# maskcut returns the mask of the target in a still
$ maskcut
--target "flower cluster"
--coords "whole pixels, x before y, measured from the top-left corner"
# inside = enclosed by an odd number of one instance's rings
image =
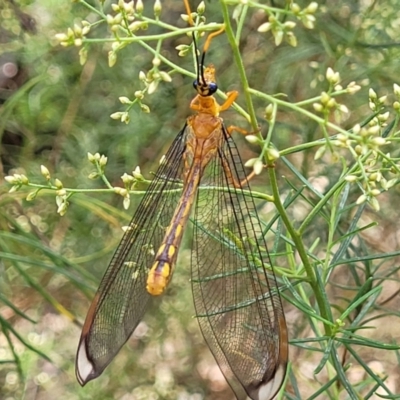
[[[51,174],[47,167],[41,164],[40,170],[42,176],[47,180],[47,185],[43,185],[35,184],[31,183],[27,177],[23,174],[15,174],[5,177],[6,182],[13,185],[9,191],[11,193],[21,189],[22,186],[35,187],[36,189],[28,194],[26,198],[27,201],[31,201],[35,199],[39,192],[44,189],[50,189],[56,191],[56,197],[57,211],[61,216],[65,215],[69,204],[68,200],[71,194],[67,193],[67,191],[63,186],[62,182],[57,178],[52,182]]]
[[[55,35],[56,39],[60,42],[61,46],[67,47],[74,45],[78,47],[82,46],[83,40],[90,31],[91,25],[88,21],[81,21],[82,26],[75,24],[73,28],[68,28],[67,33],[60,33]]]
[[[344,90],[340,83],[340,74],[329,67],[326,73],[326,79],[329,85],[328,92],[323,91],[321,94],[318,102],[314,102],[313,105],[314,110],[320,113],[324,114],[325,118],[327,118],[331,111],[338,111],[342,113],[348,113],[348,108],[343,104],[338,103],[334,96],[344,93],[352,94],[356,92],[362,88],[354,82],[350,82]]]
[[[128,106],[126,110],[121,112],[115,112],[110,115],[111,119],[119,120],[128,124],[130,121],[129,112],[134,105],[137,104],[139,105],[142,112],[146,113],[150,113],[150,109],[148,105],[143,103],[142,101],[146,93],[151,94],[155,92],[158,86],[161,81],[168,82],[168,83],[172,81],[171,76],[167,72],[158,70],[158,66],[160,65],[160,61],[157,57],[153,59],[153,67],[147,74],[140,70],[139,77],[140,81],[144,84],[144,88],[141,90],[137,90],[134,94],[135,98],[132,100],[125,96],[118,97],[121,103]]]
[[[279,46],[284,39],[290,46],[297,47],[297,39],[293,32],[296,25],[295,21],[282,21],[282,13],[271,13],[269,15],[268,22],[264,23],[258,27],[258,32],[264,33],[271,31],[272,34],[275,40],[275,45]],[[318,8],[318,4],[315,2],[311,2],[305,9],[301,9],[299,5],[293,2],[290,8],[291,14],[301,21],[306,28],[313,29],[316,20],[314,15]]]
[[[124,198],[123,203],[124,208],[128,210],[130,203],[130,198],[129,191],[136,189],[137,183],[142,181],[145,179],[141,173],[140,168],[138,165],[133,172],[132,170],[132,175],[125,173],[121,176],[121,179],[124,184],[124,188],[118,187],[114,188],[115,193],[119,194]]]
[[[107,185],[111,189],[117,194],[123,197],[123,205],[125,209],[128,209],[130,204],[130,196],[129,192],[135,189],[138,182],[144,181],[144,177],[142,175],[139,166],[132,172],[132,175],[125,173],[121,177],[124,187],[112,186],[110,184],[105,176],[105,168],[108,160],[107,157],[98,153],[92,154],[88,152],[88,158],[89,162],[96,166],[96,170],[89,174],[89,179],[94,179],[101,178]]]
[[[397,165],[395,160],[389,154],[384,152],[383,147],[391,143],[387,136],[390,129],[388,131],[388,122],[390,115],[389,111],[385,111],[385,103],[387,100],[387,96],[378,96],[374,89],[370,89],[368,102],[370,109],[374,112],[373,116],[365,126],[356,125],[348,132],[338,134],[332,144],[340,148],[347,148],[357,162],[345,178],[346,182],[358,184],[363,193],[357,198],[357,204],[361,204],[367,202],[371,205],[373,209],[378,211],[380,207],[377,197],[382,191],[387,191],[397,183],[400,172],[400,165]],[[396,110],[396,104],[400,99],[400,88],[396,83],[394,86],[394,93],[397,99],[392,107]]]

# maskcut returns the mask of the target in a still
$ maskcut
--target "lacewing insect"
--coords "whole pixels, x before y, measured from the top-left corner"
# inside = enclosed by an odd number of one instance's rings
[[[288,354],[287,330],[277,284],[261,226],[239,154],[231,134],[237,127],[225,127],[219,114],[230,107],[238,95],[237,91],[229,92],[224,103],[220,106],[213,96],[217,89],[214,66],[204,67],[205,55],[211,40],[219,31],[208,36],[200,61],[194,34],[193,38],[197,60],[197,78],[193,84],[197,94],[189,106],[196,113],[188,118],[183,128],[173,142],[140,204],[111,261],[88,312],[83,328],[76,357],[76,376],[82,386],[102,373],[131,335],[143,317],[151,302],[159,300],[171,280],[184,231],[192,214],[193,232],[191,267],[191,283],[196,315],[204,338],[229,384],[239,400],[248,396],[254,400],[270,400],[276,395],[285,377]],[[190,10],[185,0],[189,17]]]

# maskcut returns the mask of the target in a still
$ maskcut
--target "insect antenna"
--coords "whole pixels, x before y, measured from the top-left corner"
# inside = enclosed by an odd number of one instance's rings
[[[195,32],[192,32],[193,44],[195,53],[196,61],[196,73],[197,75],[195,83],[194,81],[194,86],[198,93],[203,96],[207,96],[211,95],[215,92],[217,88],[215,82],[209,82],[206,78],[204,73],[205,67],[205,56],[207,52],[210,45],[212,39],[224,31],[226,27],[222,27],[222,29],[212,33],[208,36],[204,45],[203,50],[201,56],[198,47]],[[188,22],[190,26],[195,26],[191,13],[190,7],[188,3],[188,0],[184,0],[185,5],[188,18]]]
[[[197,82],[200,83],[200,81],[203,85],[205,84],[205,80],[203,72],[204,68],[205,53],[203,50],[203,53],[201,57],[201,61],[200,63],[199,52],[195,35],[195,32],[192,32],[192,35],[194,48],[196,60],[196,64]]]

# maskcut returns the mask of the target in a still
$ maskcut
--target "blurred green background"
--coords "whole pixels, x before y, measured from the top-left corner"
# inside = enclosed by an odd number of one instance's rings
[[[1,152],[0,179],[0,399],[229,399],[234,398],[202,340],[193,313],[188,270],[189,249],[182,249],[179,264],[171,286],[159,307],[152,309],[117,358],[98,380],[81,389],[74,377],[74,359],[82,322],[99,281],[121,236],[121,226],[127,224],[140,197],[134,195],[129,210],[123,210],[121,197],[110,193],[78,194],[72,197],[67,214],[59,217],[53,193],[44,193],[31,202],[26,201],[27,190],[10,194],[4,176],[22,172],[33,182],[46,183],[39,170],[42,164],[68,188],[104,188],[101,181],[87,179],[94,167],[87,161],[87,152],[105,154],[108,158],[106,173],[112,185],[121,186],[120,176],[139,165],[147,179],[190,113],[189,104],[194,95],[191,77],[174,72],[171,83],[161,82],[156,92],[143,100],[151,109],[148,115],[136,107],[131,112],[129,125],[111,119],[110,114],[124,109],[117,97],[134,98],[134,92],[144,88],[137,75],[151,69],[153,55],[136,43],[119,52],[116,65],[109,69],[107,57],[111,44],[102,42],[90,44],[86,65],[80,66],[77,47],[61,47],[54,36],[82,20],[95,21],[97,15],[78,2],[42,0],[31,1],[3,0],[0,4],[0,126]],[[335,1],[320,1],[315,30],[308,30],[299,23],[295,30],[299,46],[294,48],[285,42],[277,48],[270,33],[258,33],[257,29],[267,17],[255,8],[250,10],[244,23],[240,46],[250,87],[269,94],[284,93],[287,101],[296,102],[317,96],[326,88],[325,73],[328,66],[339,72],[344,83],[355,81],[363,87],[360,92],[343,100],[350,112],[336,119],[345,130],[369,117],[368,90],[371,86],[381,96],[391,93],[394,81],[400,83],[398,35],[400,24],[400,10],[397,0],[370,1],[365,0]],[[321,138],[322,134],[317,124],[299,113],[281,109],[272,141],[279,150]],[[222,91],[241,90],[239,78],[226,37],[220,35],[209,49],[208,60],[216,65],[218,84]],[[381,215],[369,218],[379,221],[387,241],[374,234],[364,239],[371,248],[384,252],[397,250],[397,193],[384,197]],[[298,171],[319,187],[329,186],[338,176],[341,167],[324,161],[315,162],[313,149],[288,157]],[[303,368],[304,378],[298,378],[304,399],[313,392],[309,385],[316,359],[292,347],[293,368]],[[192,58],[179,58],[175,46],[190,43],[191,39],[183,35],[163,41],[161,54],[188,71],[194,71]],[[160,19],[174,26],[186,27],[179,15],[185,12],[182,1],[164,0]],[[301,317],[288,307],[291,334],[302,336],[306,328]],[[205,15],[208,21],[222,22],[219,1],[207,1]],[[399,322],[391,319],[391,327],[380,333],[388,343],[399,339]],[[253,98],[262,133],[267,130],[263,116],[266,105],[263,99]],[[247,127],[246,121],[233,109],[223,114],[227,123]],[[398,361],[384,357],[381,361],[387,374],[398,375]],[[254,157],[257,148],[238,138],[244,160]],[[253,182],[256,189],[268,193],[265,174]],[[93,36],[100,38],[110,36],[106,23],[97,27]],[[282,163],[277,162],[278,176],[291,176],[292,172]],[[153,1],[145,1],[144,15],[152,16]],[[162,27],[152,26],[143,34],[149,35],[163,32]],[[286,1],[266,1],[270,6],[285,7]],[[282,192],[288,191],[287,180],[281,179]],[[105,1],[105,12],[110,13],[110,3]],[[388,292],[397,290],[396,279]],[[237,102],[244,107],[241,94]],[[393,310],[400,305],[396,298]],[[299,1],[302,8],[309,2]],[[157,42],[147,42],[154,48]]]

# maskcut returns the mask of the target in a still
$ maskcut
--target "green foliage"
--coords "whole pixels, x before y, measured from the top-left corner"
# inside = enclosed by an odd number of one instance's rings
[[[4,180],[0,188],[0,397],[11,399],[31,395],[36,390],[43,399],[122,398],[126,399],[229,398],[230,392],[205,348],[193,314],[187,268],[189,251],[183,247],[174,277],[160,310],[154,309],[103,376],[83,389],[74,381],[73,364],[81,321],[113,250],[121,237],[121,226],[126,224],[145,190],[158,161],[190,113],[191,83],[195,75],[190,32],[209,34],[225,25],[225,33],[213,39],[207,58],[216,65],[220,99],[232,88],[240,91],[237,105],[223,116],[227,122],[255,132],[248,137],[252,149],[238,138],[244,161],[260,175],[253,183],[254,197],[260,199],[260,209],[282,290],[290,333],[290,368],[282,399],[323,399],[398,398],[400,387],[397,381],[399,358],[398,270],[397,189],[399,178],[398,126],[400,105],[397,32],[400,16],[396,0],[315,2],[219,0],[200,4],[195,18],[198,26],[192,28],[179,15],[185,12],[181,1],[123,3],[39,0],[33,3],[9,1],[0,6],[2,21],[0,60],[9,58],[20,71],[2,84],[0,116],[1,158]]]

